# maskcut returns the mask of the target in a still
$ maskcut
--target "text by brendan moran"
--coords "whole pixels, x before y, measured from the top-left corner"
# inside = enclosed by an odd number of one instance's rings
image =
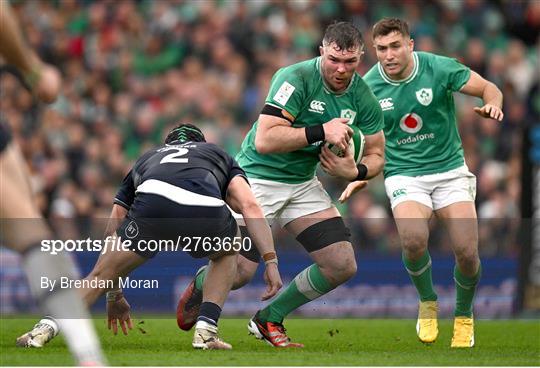
[[[59,279],[50,279],[47,277],[40,277],[40,288],[52,291],[55,289],[102,289],[115,289],[119,287],[123,289],[155,289],[159,288],[159,283],[157,279],[145,280],[139,280],[131,279],[128,277],[120,277],[116,286],[113,280],[106,280],[94,278],[95,279],[71,279],[67,277],[62,277]]]

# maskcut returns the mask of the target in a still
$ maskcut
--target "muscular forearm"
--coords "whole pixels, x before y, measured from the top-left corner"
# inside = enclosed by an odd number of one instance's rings
[[[488,82],[483,92],[482,98],[484,103],[484,104],[488,104],[493,105],[499,108],[502,108],[503,99],[503,95],[502,93],[496,85],[491,82]]]
[[[116,204],[114,204],[111,212],[109,220],[106,227],[105,233],[105,237],[112,236],[114,235],[117,229],[127,214],[128,210],[121,206]]]
[[[262,154],[290,152],[300,149],[308,145],[306,137],[305,128],[296,128],[288,126],[280,125],[266,129],[264,132],[258,132],[255,141],[257,151]]]
[[[364,151],[364,155],[361,162],[368,167],[367,176],[363,179],[370,179],[376,176],[383,170],[385,162],[385,140],[384,133],[380,131],[374,134],[365,136],[366,146]]]
[[[109,220],[107,224],[104,236],[106,237],[113,236],[119,226],[122,219],[118,218],[109,218]]]
[[[246,224],[248,232],[252,241],[261,255],[271,252],[275,252],[272,234],[267,222],[262,212],[259,207],[255,207],[244,210],[242,214]]]
[[[367,166],[368,170],[365,180],[370,179],[376,176],[383,170],[385,161],[381,155],[377,154],[372,154],[362,157],[361,163]]]

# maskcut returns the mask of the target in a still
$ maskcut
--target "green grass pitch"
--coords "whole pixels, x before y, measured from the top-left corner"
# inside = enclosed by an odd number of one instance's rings
[[[476,321],[476,346],[471,349],[450,349],[452,320],[440,320],[438,340],[434,344],[424,345],[416,339],[415,320],[324,319],[288,319],[286,325],[290,336],[296,341],[302,342],[307,346],[303,349],[276,349],[248,335],[246,327],[247,319],[221,319],[220,332],[223,339],[233,345],[233,351],[196,351],[191,348],[192,333],[183,332],[177,328],[175,320],[148,318],[135,321],[135,327],[129,336],[113,336],[107,329],[104,319],[96,319],[96,324],[102,344],[111,365],[148,366],[210,366],[214,365],[241,366],[287,365],[292,366],[363,366],[395,365],[404,366],[484,366],[509,366],[540,365],[540,322],[531,320]],[[24,319],[0,319],[0,364],[13,366],[20,365],[44,366],[70,365],[74,364],[62,338],[56,338],[43,349],[21,349],[14,346],[16,337],[27,330],[36,321],[26,318]]]

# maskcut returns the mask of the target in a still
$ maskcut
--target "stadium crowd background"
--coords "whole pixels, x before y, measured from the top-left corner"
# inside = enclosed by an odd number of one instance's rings
[[[480,102],[457,95],[458,118],[468,166],[478,179],[477,209],[480,219],[481,255],[516,255],[519,248],[516,235],[519,222],[522,130],[525,125],[540,121],[539,53],[540,1],[358,1],[311,0],[279,1],[141,1],[121,0],[91,1],[59,0],[55,1],[12,1],[28,39],[44,60],[60,68],[64,78],[63,96],[50,108],[38,107],[13,77],[2,73],[0,95],[1,118],[10,124],[29,164],[40,207],[50,219],[108,217],[114,195],[125,174],[140,153],[160,143],[171,127],[179,121],[191,121],[202,127],[209,139],[234,154],[261,110],[272,74],[280,67],[318,55],[318,47],[326,25],[336,19],[353,21],[363,33],[366,44],[366,54],[359,71],[363,75],[375,62],[370,33],[372,24],[384,16],[401,16],[410,22],[416,50],[429,51],[455,57],[499,86],[503,90],[505,118],[502,124],[479,118],[471,109]],[[380,176],[341,209],[348,219],[358,246],[385,254],[401,252]],[[346,184],[321,173],[320,178],[336,200]],[[450,249],[446,239],[433,233],[430,248],[444,252]]]

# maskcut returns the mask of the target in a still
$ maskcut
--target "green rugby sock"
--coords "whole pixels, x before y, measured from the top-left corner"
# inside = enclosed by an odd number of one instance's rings
[[[475,276],[471,277],[464,276],[456,265],[454,268],[454,278],[456,289],[456,305],[454,313],[455,316],[459,316],[472,317],[473,301],[477,285],[479,281],[481,274],[481,265],[479,265],[479,269]]]
[[[403,252],[402,257],[403,263],[408,273],[410,278],[417,290],[421,301],[437,301],[437,295],[434,290],[432,279],[432,271],[431,258],[429,252],[426,250],[419,260],[415,261],[408,260]]]
[[[259,316],[265,321],[281,323],[286,316],[293,311],[303,305],[329,292],[334,288],[323,275],[317,265],[313,264],[298,274],[295,278],[277,298],[265,308],[259,312]]]

